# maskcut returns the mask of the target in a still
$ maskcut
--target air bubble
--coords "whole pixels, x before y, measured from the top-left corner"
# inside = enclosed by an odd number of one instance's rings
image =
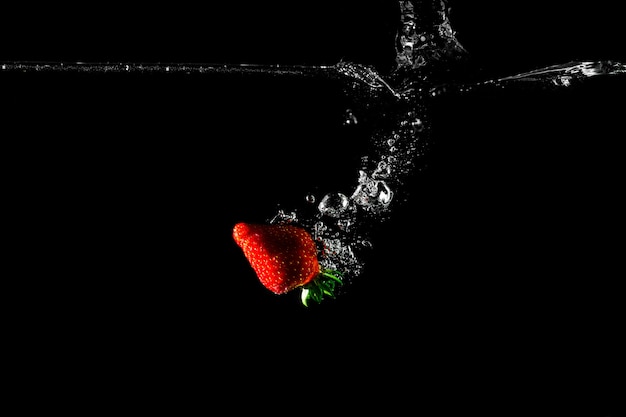
[[[359,122],[358,121],[351,109],[347,109],[345,112],[344,119],[344,125],[355,125]]]
[[[349,206],[349,200],[347,196],[341,193],[337,192],[338,193],[330,193],[324,196],[318,206],[318,210],[324,215],[332,217],[339,217],[346,212]]]

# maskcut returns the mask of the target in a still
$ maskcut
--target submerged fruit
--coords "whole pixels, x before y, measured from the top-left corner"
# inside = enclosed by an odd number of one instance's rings
[[[335,286],[342,283],[341,276],[337,271],[327,270],[322,270],[318,261],[318,255],[317,246],[308,231],[298,226],[286,224],[253,224],[240,222],[233,227],[233,237],[264,287],[276,294],[284,294],[298,288],[302,288],[302,301],[305,307],[310,299],[320,302],[326,296],[334,297]]]

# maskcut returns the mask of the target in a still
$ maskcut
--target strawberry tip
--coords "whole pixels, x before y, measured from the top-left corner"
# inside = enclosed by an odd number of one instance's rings
[[[323,300],[325,296],[332,298],[336,298],[334,292],[337,286],[343,284],[343,276],[341,272],[335,270],[325,269],[320,272],[314,279],[302,287],[301,298],[302,304],[306,307],[308,307],[309,299],[319,303]]]

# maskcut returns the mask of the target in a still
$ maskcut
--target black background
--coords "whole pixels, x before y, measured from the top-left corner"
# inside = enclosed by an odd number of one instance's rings
[[[408,407],[415,414],[466,412],[502,414],[530,406],[553,412],[589,410],[586,415],[609,415],[620,388],[623,308],[619,282],[623,277],[623,99],[626,88],[623,78],[592,78],[581,87],[556,91],[503,90],[440,98],[432,103],[433,144],[427,168],[409,181],[412,197],[377,234],[378,242],[362,277],[337,299],[305,310],[294,293],[278,297],[261,287],[229,234],[237,221],[264,221],[280,207],[299,207],[310,190],[352,186],[366,137],[341,125],[343,112],[351,103],[332,82],[262,77],[123,74],[1,74],[6,224],[18,233],[10,236],[8,281],[9,319],[17,330],[10,343],[21,353],[15,387],[60,385],[95,404],[129,397],[150,406],[174,397],[188,403],[222,403],[237,410],[254,393],[252,407],[287,405],[292,399],[315,410],[337,400],[337,410],[377,409],[393,414]],[[373,65],[384,73],[393,65],[396,2],[243,2],[226,5],[171,4],[128,7],[115,5],[4,9],[0,61],[181,62],[332,65],[342,59]],[[572,60],[611,59],[626,63],[619,13],[608,0],[576,6],[560,1],[508,5],[453,1],[451,19],[476,71],[486,77],[511,74]],[[75,397],[66,393],[53,400],[72,404]]]

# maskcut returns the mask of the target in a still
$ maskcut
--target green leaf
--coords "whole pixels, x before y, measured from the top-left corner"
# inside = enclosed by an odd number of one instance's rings
[[[302,304],[306,307],[308,307],[308,301],[312,300],[319,303],[327,296],[331,298],[335,298],[334,292],[336,287],[343,284],[343,275],[341,272],[334,270],[322,270],[319,275],[306,285],[302,287],[301,300]]]

